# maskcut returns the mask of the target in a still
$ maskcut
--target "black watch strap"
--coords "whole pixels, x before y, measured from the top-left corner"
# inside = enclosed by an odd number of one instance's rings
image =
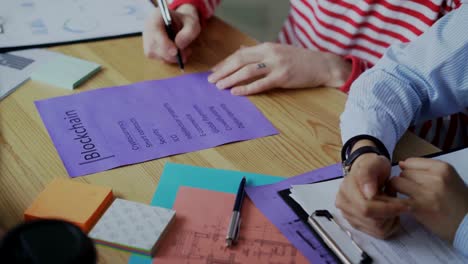
[[[343,146],[341,153],[342,162],[343,176],[345,176],[349,174],[352,165],[357,158],[362,155],[368,153],[375,153],[379,155],[385,156],[390,162],[391,160],[389,153],[384,144],[378,139],[372,136],[368,135],[358,135],[348,140]],[[371,146],[367,146],[361,147],[357,149],[351,153],[351,150],[355,144],[360,140],[369,140],[373,142],[376,146],[376,147]]]
[[[349,158],[351,150],[355,144],[357,142],[361,140],[369,140],[373,142],[376,146],[376,148],[380,151],[380,155],[382,155],[386,157],[390,160],[391,160],[390,155],[387,149],[383,143],[378,139],[372,136],[368,135],[360,135],[353,137],[344,143],[344,144],[341,151],[341,158],[342,162],[343,162]]]
[[[383,155],[380,150],[376,147],[370,146],[363,146],[353,151],[347,159],[343,161],[342,165],[343,171],[343,176],[347,176],[351,169],[351,167],[355,160],[359,157],[364,154],[370,153],[374,153],[378,155]]]

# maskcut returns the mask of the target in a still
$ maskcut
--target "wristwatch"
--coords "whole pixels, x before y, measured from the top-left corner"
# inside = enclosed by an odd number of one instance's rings
[[[391,161],[389,153],[384,144],[378,139],[372,136],[368,135],[359,135],[354,137],[353,137],[346,142],[343,146],[341,152],[342,166],[343,176],[347,176],[349,174],[352,165],[357,158],[362,155],[368,153],[373,153],[384,156]],[[369,140],[373,142],[376,146],[364,146],[357,149],[351,153],[351,150],[356,142],[360,140]]]

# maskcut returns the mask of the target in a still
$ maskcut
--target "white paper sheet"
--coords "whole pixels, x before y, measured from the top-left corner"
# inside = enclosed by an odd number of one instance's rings
[[[115,36],[141,32],[143,28],[145,17],[153,8],[149,0],[1,0],[0,11],[0,21],[3,25],[3,33],[0,33],[0,48],[7,48],[34,45],[56,43]]]
[[[389,240],[379,240],[352,228],[343,217],[338,209],[334,206],[336,193],[338,192],[342,179],[338,179],[321,183],[291,186],[291,197],[302,206],[302,207],[309,215],[317,209],[327,209],[333,214],[337,222],[351,232],[355,241],[374,259],[374,263],[401,263],[430,264],[434,263],[441,264],[450,263],[457,264],[468,263],[468,259],[455,251],[447,242],[441,240],[421,225],[408,215],[401,216],[401,230],[398,235]],[[468,156],[468,148],[462,150],[434,158],[448,162],[453,165],[465,182],[468,183],[468,164],[466,160]],[[394,167],[392,170],[392,175],[399,173],[399,168]]]

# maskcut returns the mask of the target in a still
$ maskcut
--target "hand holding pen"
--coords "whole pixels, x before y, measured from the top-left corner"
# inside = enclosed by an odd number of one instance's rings
[[[161,9],[156,9],[146,22],[145,28],[143,34],[143,38],[144,50],[147,57],[154,59],[161,59],[170,63],[179,63],[181,67],[187,60],[191,52],[189,46],[199,35],[201,28],[197,10],[192,4],[186,4],[179,7],[174,11],[170,11],[165,8],[166,12]],[[170,17],[170,30],[166,26],[169,21],[166,20]],[[172,35],[170,31],[171,31],[175,34]]]

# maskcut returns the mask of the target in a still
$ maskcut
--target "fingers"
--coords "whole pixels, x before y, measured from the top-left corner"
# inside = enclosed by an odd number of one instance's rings
[[[246,85],[240,86],[235,87],[231,89],[231,93],[234,95],[249,95],[259,93],[267,90],[272,88],[276,86],[276,81],[274,77],[272,76],[267,76],[267,77],[259,79],[253,82]]]
[[[337,197],[337,207],[348,214],[354,214],[370,218],[384,218],[395,217],[408,210],[408,208],[404,201],[400,199],[391,197],[379,196],[372,200],[368,200],[363,197],[354,181],[348,177],[346,177],[340,188],[339,196],[342,196],[338,201]]]
[[[364,201],[357,204],[358,205],[357,212],[362,215],[366,217],[379,218],[389,218],[398,216],[403,212],[407,211],[407,207],[404,202],[400,201],[395,199],[395,200],[391,202],[385,201],[368,201],[364,200]]]
[[[155,10],[155,11],[145,24],[145,28],[143,34],[143,43],[145,55],[149,58],[156,59],[161,59],[170,63],[177,63],[177,57],[178,47],[180,48],[183,61],[186,62],[191,52],[188,47],[191,42],[199,35],[201,29],[197,18],[192,15],[190,15],[179,13],[174,13],[173,17],[176,21],[180,20],[181,30],[176,34],[175,43],[168,37],[162,17],[158,9]]]
[[[182,19],[182,25],[183,25],[180,31],[176,34],[175,38],[175,42],[177,47],[183,50],[186,48],[197,38],[201,31],[201,27],[199,23],[191,17],[189,16],[182,16],[181,21]]]
[[[341,210],[343,215],[353,227],[375,237],[382,238],[388,237],[398,230],[399,224],[398,220],[401,213],[410,210],[404,200],[384,195],[377,195],[370,199],[366,199],[360,190],[356,180],[350,176],[344,178],[337,196],[336,203],[336,207]]]
[[[391,185],[387,183],[385,186],[384,190],[384,194],[389,196],[390,197],[396,197],[397,195],[397,190],[391,186]]]
[[[353,215],[348,215],[343,212],[343,215],[353,228],[361,231],[373,236],[377,238],[384,239],[389,237],[398,231],[399,227],[399,218],[397,217],[385,220],[381,220],[369,221],[365,222],[361,219],[357,218]]]
[[[219,89],[223,89],[234,86],[235,85],[253,78],[267,74],[269,72],[268,68],[264,67],[260,67],[256,64],[250,64],[243,67],[239,70],[230,75],[223,79],[217,82],[216,85]]]
[[[403,162],[398,163],[402,169],[401,176],[412,180],[427,188],[434,185],[436,183],[442,181],[449,181],[451,175],[456,174],[455,169],[449,164],[445,162],[439,160],[435,160],[424,158],[410,158]]]
[[[156,9],[152,16],[147,20],[143,34],[143,42],[145,55],[150,58],[154,59],[159,58],[169,62],[172,62],[177,53],[177,49],[175,45],[168,37],[166,33],[164,23],[158,9]]]
[[[371,199],[380,192],[379,190],[389,177],[390,173],[390,164],[388,160],[384,157],[370,153],[368,154],[363,154],[355,161],[351,170],[351,176],[355,178],[359,186],[361,191],[367,199]]]
[[[185,64],[192,53],[192,49],[188,48],[184,49],[186,50],[181,50],[180,53],[181,54],[183,63]],[[174,56],[167,60],[167,62],[174,63],[178,63],[177,56]]]
[[[349,214],[346,212],[341,211],[344,218],[355,228],[358,229],[367,233],[372,233],[376,232],[373,230],[377,229],[381,229],[384,225],[386,221],[382,219],[380,220],[376,220],[368,218],[369,219],[363,219],[358,217],[353,214]]]
[[[212,83],[216,83],[222,79],[233,73],[246,65],[250,64],[255,63],[262,60],[261,52],[259,52],[259,46],[255,46],[253,47],[241,48],[229,56],[224,60],[212,68],[213,72],[208,78],[208,81]]]
[[[407,177],[394,177],[390,182],[391,186],[396,190],[399,192],[411,197],[415,197],[416,196],[421,195],[421,191],[424,187]]]
[[[402,170],[408,169],[419,170],[429,170],[433,165],[434,167],[434,162],[438,162],[435,160],[424,158],[409,158],[404,161],[400,161],[399,164]]]
[[[364,217],[351,208],[353,208],[351,203],[342,195],[337,196],[336,204],[337,208],[339,208],[346,219],[354,228],[376,237],[380,238],[384,238],[388,237],[394,233],[398,228],[398,224],[394,224],[398,221],[398,217],[394,216],[386,218],[376,218]],[[385,201],[386,197],[382,197],[382,201]]]
[[[410,169],[406,169],[401,172],[399,177],[405,178],[414,182],[422,186],[430,185],[431,183],[428,179],[430,173],[429,171],[419,170]]]
[[[384,225],[388,219],[389,218],[383,218],[379,219],[375,218],[364,218],[355,214],[351,212],[348,212],[342,211],[342,215],[354,226],[365,227],[369,230],[378,229],[383,228]]]

